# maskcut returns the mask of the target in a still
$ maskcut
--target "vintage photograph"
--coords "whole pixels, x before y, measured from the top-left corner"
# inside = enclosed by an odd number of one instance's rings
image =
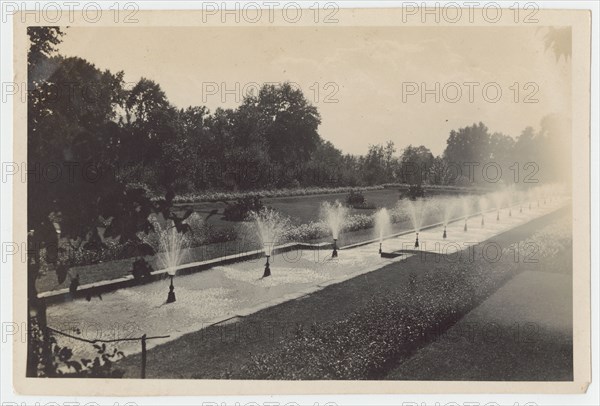
[[[574,106],[573,81],[581,71],[574,63],[573,25],[545,25],[543,19],[532,25],[359,25],[263,26],[39,25],[27,27],[26,193],[27,253],[27,357],[16,358],[28,378],[76,378],[200,380],[574,382],[574,307],[574,224],[578,210],[574,204],[575,164],[574,143],[589,143],[588,133],[574,133],[574,120],[587,120]]]

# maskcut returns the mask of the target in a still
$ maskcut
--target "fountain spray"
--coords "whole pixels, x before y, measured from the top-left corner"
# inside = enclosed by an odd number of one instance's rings
[[[271,275],[269,259],[272,255],[276,245],[280,241],[283,234],[288,225],[288,220],[276,211],[267,208],[263,208],[258,212],[251,212],[249,217],[254,220],[254,229],[263,247],[263,251],[266,258],[266,262],[264,271],[263,278],[268,277]]]
[[[387,208],[381,208],[375,215],[375,229],[376,233],[379,237],[379,254],[382,255],[383,253],[382,245],[384,237],[390,233],[391,222],[389,214]]]
[[[185,248],[188,243],[188,241],[183,233],[179,232],[173,224],[167,224],[167,228],[162,229],[159,222],[155,223],[155,228],[158,230],[160,250],[158,257],[159,264],[165,268],[170,278],[170,284],[166,304],[173,303],[176,301],[174,289],[174,278],[177,268],[183,261],[185,257]]]
[[[333,239],[333,247],[332,258],[336,258],[338,256],[337,247],[337,240],[340,232],[344,224],[347,212],[347,210],[338,200],[332,204],[328,202],[324,202],[322,205],[322,213],[331,230]]]

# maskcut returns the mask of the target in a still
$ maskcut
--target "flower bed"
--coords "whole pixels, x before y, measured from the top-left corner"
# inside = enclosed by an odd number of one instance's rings
[[[346,193],[359,191],[380,190],[388,188],[408,188],[409,184],[393,183],[370,186],[323,187],[287,188],[277,189],[239,192],[219,191],[179,194],[174,198],[174,202],[179,204],[186,203],[214,202],[238,200],[252,196],[257,196],[261,198],[291,197],[298,196],[307,196],[321,194]],[[451,186],[445,185],[424,185],[424,189],[439,190],[446,190],[470,192],[479,191],[486,191],[485,189],[474,187]],[[162,197],[157,195],[156,199]]]

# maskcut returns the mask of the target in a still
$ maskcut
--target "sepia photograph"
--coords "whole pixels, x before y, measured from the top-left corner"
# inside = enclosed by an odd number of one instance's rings
[[[589,15],[586,11],[500,10],[509,24],[491,24],[486,10],[472,9],[479,24],[445,24],[455,10],[440,10],[441,23],[424,24],[416,9],[345,10],[329,7],[299,10],[310,23],[294,24],[295,9],[274,18],[281,24],[253,24],[256,10],[240,10],[241,24],[224,24],[216,9],[206,10],[190,25],[185,11],[174,12],[165,20],[123,12],[120,18],[140,18],[138,24],[25,24],[19,32],[25,79],[22,160],[11,169],[25,192],[14,203],[27,247],[19,274],[23,295],[13,307],[25,319],[23,351],[14,355],[17,378],[44,378],[61,386],[57,378],[98,378],[98,382],[157,380],[203,382],[284,381],[315,382],[379,382],[384,385],[448,382],[574,384],[583,391],[590,380],[589,350],[589,51]]]

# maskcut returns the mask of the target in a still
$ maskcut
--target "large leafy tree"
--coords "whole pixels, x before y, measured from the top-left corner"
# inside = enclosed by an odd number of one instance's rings
[[[61,240],[81,240],[87,249],[96,249],[102,246],[104,238],[108,236],[119,238],[122,243],[135,242],[143,252],[147,248],[141,244],[137,236],[139,231],[149,231],[151,227],[147,216],[154,210],[162,210],[168,217],[172,194],[154,204],[146,195],[143,189],[129,188],[119,177],[120,156],[118,152],[122,146],[123,130],[116,113],[123,108],[126,94],[123,88],[123,74],[100,70],[81,58],[65,58],[53,54],[53,46],[59,43],[63,31],[53,27],[30,27],[28,31],[30,42],[28,73],[29,92],[28,97],[28,235],[29,243],[28,274],[28,298],[30,331],[34,331],[33,325],[39,326],[44,344],[40,351],[31,335],[28,344],[27,376],[36,376],[40,365],[45,365],[45,375],[51,374],[50,347],[46,326],[45,304],[37,295],[36,282],[42,261],[55,268],[59,284],[65,281],[68,269],[58,261]]]
[[[295,163],[307,160],[316,149],[320,140],[318,130],[321,120],[317,109],[307,101],[300,89],[294,89],[288,82],[281,85],[264,85],[257,96],[251,95],[245,98],[237,113],[254,121],[239,134],[245,134],[251,142],[256,131],[266,142],[270,157],[273,161],[281,163]],[[243,138],[238,141],[243,142]]]
[[[422,145],[417,147],[410,145],[404,149],[400,159],[400,177],[403,182],[412,185],[420,185],[429,178],[429,174],[434,162],[434,156],[428,148]]]
[[[450,162],[461,164],[465,162],[482,162],[487,158],[490,135],[486,126],[482,122],[457,130],[459,131],[452,130],[447,140],[447,145],[443,156]]]

